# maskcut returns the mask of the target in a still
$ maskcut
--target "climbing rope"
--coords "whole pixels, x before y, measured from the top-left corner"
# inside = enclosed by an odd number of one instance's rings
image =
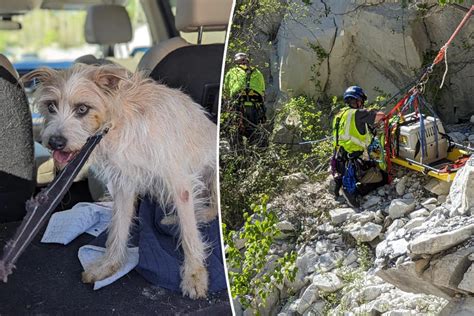
[[[384,132],[385,138],[385,157],[389,179],[391,183],[391,161],[390,157],[394,154],[392,148],[392,140],[391,135],[393,130],[397,127],[399,120],[391,120],[395,116],[402,116],[408,108],[413,107],[417,116],[419,113],[420,125],[420,142],[423,159],[427,153],[426,134],[421,108],[426,108],[432,113],[435,118],[434,124],[436,148],[438,153],[438,132],[437,119],[439,119],[434,112],[426,103],[422,97],[427,83],[435,65],[439,63],[444,59],[445,63],[445,69],[440,86],[440,90],[444,84],[448,69],[447,54],[447,50],[450,44],[458,34],[462,28],[467,22],[474,11],[474,4],[466,14],[446,43],[441,48],[431,65],[426,68],[414,86],[407,92],[403,98],[399,100],[389,113],[386,116],[384,122],[385,128]],[[394,100],[393,96],[389,101]]]

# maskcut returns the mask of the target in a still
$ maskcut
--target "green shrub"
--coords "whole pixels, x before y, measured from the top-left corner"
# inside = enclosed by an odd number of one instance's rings
[[[268,296],[275,288],[278,284],[282,284],[285,278],[291,281],[295,279],[297,269],[294,265],[296,258],[296,252],[288,252],[274,262],[271,269],[265,269],[273,242],[280,232],[276,225],[278,223],[278,219],[275,213],[267,209],[268,196],[263,196],[260,204],[253,206],[253,212],[254,216],[244,213],[245,224],[240,231],[227,230],[226,224],[223,224],[224,240],[226,244],[226,261],[229,272],[229,278],[231,286],[231,293],[234,298],[238,297],[241,303],[244,308],[251,307],[257,310],[265,305],[266,300]],[[236,246],[234,241],[238,239],[244,241],[243,254]]]
[[[328,176],[325,172],[328,166],[328,159],[332,151],[331,141],[327,140],[314,145],[298,146],[271,143],[266,147],[260,147],[251,145],[245,142],[241,142],[235,145],[235,141],[238,130],[237,126],[238,122],[235,113],[228,112],[221,115],[221,125],[220,134],[221,140],[229,141],[231,149],[226,151],[222,150],[220,154],[220,180],[221,206],[223,222],[227,224],[229,229],[238,229],[244,222],[243,213],[250,210],[250,205],[255,201],[260,199],[262,194],[268,195],[270,199],[283,191],[283,176],[301,171],[313,179],[321,175]],[[310,98],[302,96],[292,99],[278,111],[273,122],[275,126],[282,124],[289,115],[297,115],[301,122],[293,131],[298,138],[305,140],[321,139],[330,133],[330,125],[327,119],[323,121],[324,111],[323,107]]]

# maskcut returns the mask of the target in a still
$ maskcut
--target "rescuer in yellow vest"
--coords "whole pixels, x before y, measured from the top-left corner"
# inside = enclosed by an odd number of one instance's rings
[[[251,66],[248,55],[244,53],[237,53],[234,57],[235,66],[230,69],[226,74],[224,80],[224,92],[231,98],[233,108],[241,113],[242,122],[240,127],[242,134],[252,141],[256,127],[260,124],[266,121],[266,112],[264,104],[265,83],[263,75],[256,67]]]
[[[343,195],[347,202],[352,207],[359,207],[359,197],[368,193],[374,189],[387,183],[387,175],[379,169],[377,163],[369,158],[368,152],[368,148],[371,143],[374,136],[373,131],[375,126],[385,118],[385,113],[372,110],[368,110],[364,109],[364,103],[368,99],[363,89],[357,86],[352,86],[347,88],[344,94],[344,102],[348,105],[335,116],[333,123],[333,135],[334,153],[331,164],[334,179],[336,184],[334,193],[337,198],[341,187]]]

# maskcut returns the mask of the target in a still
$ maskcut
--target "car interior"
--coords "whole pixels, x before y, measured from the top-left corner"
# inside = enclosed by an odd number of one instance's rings
[[[34,80],[23,87],[18,83],[21,76],[39,67],[47,66],[57,69],[64,69],[76,63],[99,65],[110,63],[119,64],[131,71],[139,71],[159,82],[184,91],[209,112],[209,118],[216,122],[218,111],[218,98],[225,37],[233,0],[7,0],[0,3],[0,246],[9,237],[25,214],[24,202],[53,180],[56,173],[50,151],[41,144],[40,133],[43,120],[33,105]],[[61,36],[67,40],[80,42],[80,46],[59,50],[56,44],[31,52],[26,52],[10,43],[15,37],[28,39],[30,35],[14,35],[27,30],[34,33],[35,28],[27,23],[52,24],[53,30],[49,35],[68,27],[68,20],[81,21],[82,32],[73,29]],[[98,180],[91,168],[86,164],[57,210],[69,209],[77,203],[102,200],[106,194],[106,185]],[[53,246],[40,244],[37,237],[33,244],[32,256],[43,256],[39,250],[46,251],[54,257],[59,256],[50,249],[61,249]],[[25,259],[26,267],[21,268],[23,258],[19,261],[18,274],[25,273],[28,278],[28,269],[41,263],[48,264],[46,258],[37,260]],[[78,243],[66,250],[71,258],[77,255]],[[74,263],[73,259],[68,263],[54,263],[64,271]],[[80,283],[79,273],[75,273],[68,282]],[[75,284],[75,291],[85,291],[85,286]],[[0,298],[9,289],[0,285]],[[52,311],[43,306],[35,311]],[[63,20],[60,26],[54,24],[55,19]],[[25,307],[18,306],[17,312],[25,312]],[[35,16],[43,18],[40,22],[31,19]],[[122,281],[134,283],[144,287],[139,281]],[[56,273],[45,268],[43,273]],[[77,301],[77,308],[81,309],[81,304]],[[71,35],[80,38],[71,40]],[[54,54],[58,59],[50,59]],[[21,281],[26,276],[18,276]],[[122,285],[113,285],[117,289]],[[24,256],[29,257],[28,250]]]

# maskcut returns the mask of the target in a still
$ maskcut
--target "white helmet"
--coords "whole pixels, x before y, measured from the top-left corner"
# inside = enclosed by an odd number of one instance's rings
[[[243,61],[248,61],[249,59],[247,54],[245,53],[240,52],[236,54],[235,54],[234,58],[234,62],[239,63]]]

